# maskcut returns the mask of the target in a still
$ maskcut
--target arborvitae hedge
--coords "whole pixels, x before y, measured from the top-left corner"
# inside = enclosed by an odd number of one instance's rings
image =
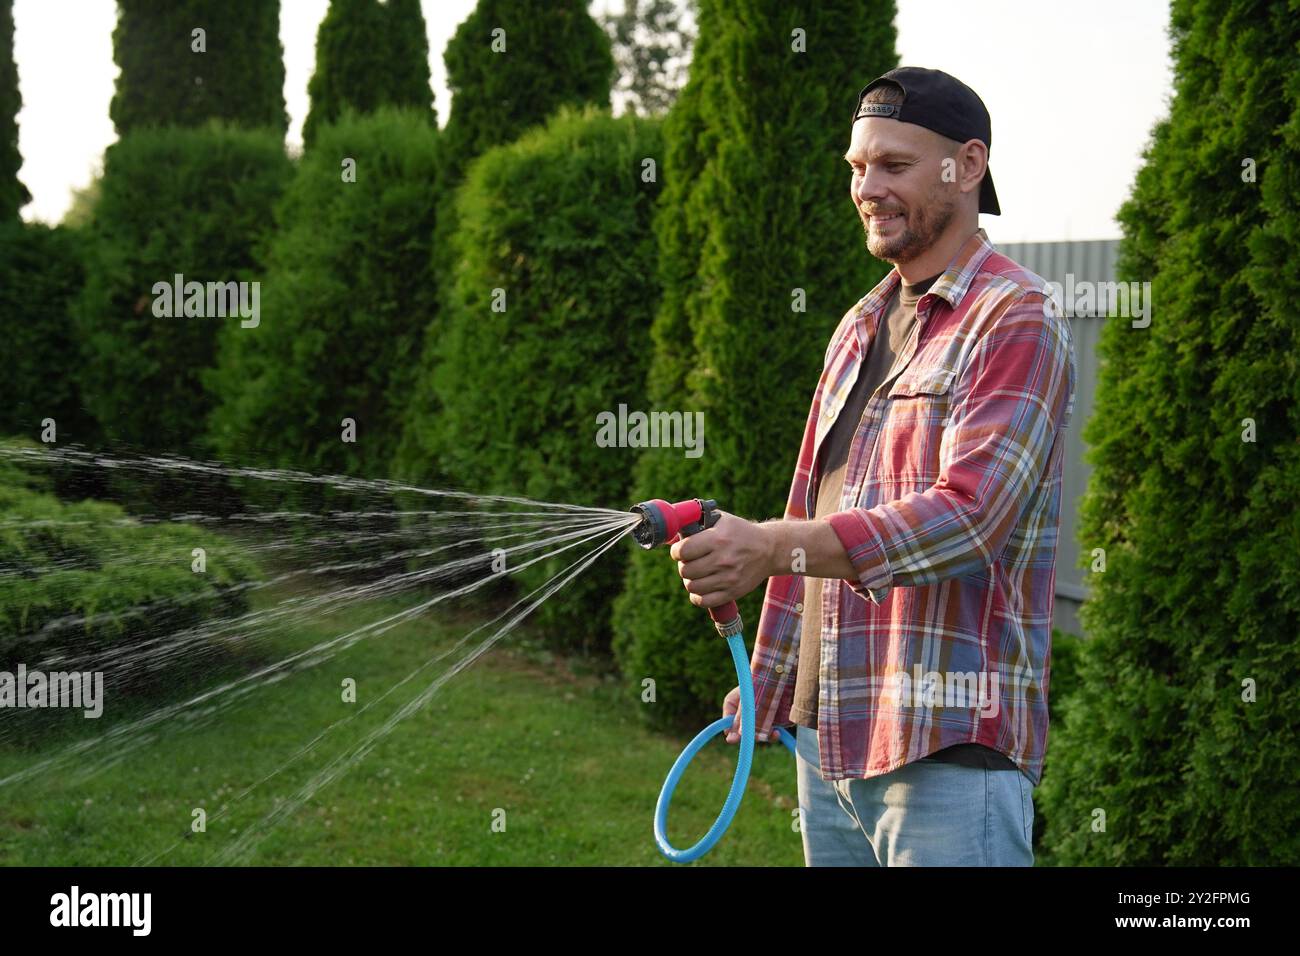
[[[581,106],[588,103],[608,107],[613,63],[608,36],[588,13],[586,0],[479,0],[473,12],[461,23],[444,52],[448,86],[453,98],[444,136],[447,183],[458,181],[467,163],[491,147],[512,141],[524,129],[541,123],[562,105]],[[493,43],[504,44],[503,52],[494,52]]]
[[[113,34],[114,58],[120,69],[109,111],[119,135],[144,126],[197,126],[218,118],[240,126],[274,128],[282,137],[287,127],[283,90],[285,75],[279,31],[280,0],[129,0],[118,0],[118,20]],[[196,52],[196,29],[202,29],[205,52]]]
[[[0,576],[0,669],[11,670],[14,662],[85,652],[94,647],[125,646],[155,640],[224,615],[242,614],[248,607],[246,586],[258,577],[258,568],[242,551],[221,537],[180,522],[145,525],[134,522],[116,505],[88,500],[66,504],[47,491],[51,479],[17,464],[13,455],[36,449],[35,442],[7,440],[0,444],[0,564],[10,572]],[[206,571],[197,574],[192,567],[194,547],[206,549]],[[125,675],[109,673],[106,679],[119,688],[127,679]],[[60,625],[61,619],[85,618],[75,626]]]
[[[436,169],[436,130],[414,111],[384,108],[363,117],[347,112],[338,123],[321,127],[316,146],[304,156],[278,210],[263,277],[262,322],[257,328],[223,327],[219,369],[207,379],[220,401],[211,418],[212,443],[224,460],[367,477],[387,477],[408,400],[410,357],[433,308],[435,285],[430,270],[430,245],[439,190]],[[356,443],[341,441],[344,417],[356,421]],[[355,181],[344,181],[344,161],[355,162]]]
[[[387,66],[389,90],[388,104],[420,111],[431,125],[437,125],[432,88],[426,22],[421,9],[421,0],[385,0],[388,13],[389,59]]]
[[[1092,574],[1077,692],[1053,729],[1041,798],[1048,817],[1046,842],[1060,864],[1149,865],[1278,865],[1300,859],[1300,767],[1294,759],[1300,716],[1290,702],[1300,676],[1300,374],[1295,302],[1300,291],[1300,173],[1300,24],[1285,3],[1174,0],[1171,12],[1176,92],[1168,119],[1157,126],[1132,194],[1119,215],[1125,232],[1118,275],[1125,281],[1153,283],[1150,327],[1134,328],[1128,318],[1109,318],[1100,343],[1101,366],[1094,414],[1085,431],[1094,467],[1079,532],[1084,554],[1104,548],[1105,570]],[[1258,181],[1244,181],[1252,165]]]
[[[447,84],[453,96],[449,118],[440,141],[440,171],[443,193],[433,245],[433,268],[443,294],[454,282],[456,217],[455,191],[469,162],[485,150],[514,141],[524,130],[540,124],[563,105],[608,107],[612,62],[608,39],[580,0],[480,0],[473,13],[462,23],[446,48]],[[392,468],[400,479],[426,485],[445,480],[422,432],[427,422],[438,414],[437,397],[432,386],[442,322],[436,314],[424,331],[409,418],[412,423]],[[494,30],[504,30],[504,52],[493,52]],[[447,304],[440,301],[439,314]]]
[[[404,107],[420,114],[430,126],[437,126],[430,80],[426,26],[418,0],[333,0],[319,27],[316,42],[316,68],[309,82],[310,109],[302,130],[305,144],[314,144],[319,128],[338,119],[346,108],[358,113],[370,113],[382,106]]]
[[[142,129],[107,149],[101,193],[88,234],[86,285],[78,310],[77,329],[82,345],[81,381],[86,404],[108,439],[120,439],[144,449],[190,454],[203,452],[210,397],[203,385],[202,372],[214,364],[218,331],[242,321],[238,314],[221,317],[156,316],[155,283],[173,284],[177,273],[188,283],[259,281],[254,250],[271,225],[274,203],[292,172],[278,131],[235,129],[215,123],[205,128]]]
[[[652,215],[662,151],[658,122],[588,108],[581,112],[565,108],[551,121],[512,144],[491,150],[473,164],[458,196],[457,269],[434,376],[440,411],[413,410],[407,429],[456,485],[475,492],[527,496],[538,500],[627,508],[636,449],[597,445],[597,416],[620,409],[644,410],[649,328],[658,297]],[[536,624],[556,647],[608,650],[609,607],[619,585],[630,544],[612,551],[534,612]],[[595,541],[518,572],[522,596],[544,582],[594,546]],[[493,311],[495,289],[504,290],[504,311]],[[531,551],[512,560],[517,565],[542,554]]]
[[[0,0],[0,223],[16,220],[22,207],[31,200],[30,194],[17,176],[23,161],[18,148],[18,131],[16,118],[22,104],[16,65],[13,56],[14,25],[12,13],[12,0]]]
[[[59,442],[93,440],[93,422],[82,406],[79,385],[81,365],[78,340],[72,326],[72,312],[83,283],[82,238],[71,230],[36,224],[12,223],[0,226],[0,341],[5,342],[6,366],[0,377],[0,435],[21,434],[34,439],[39,437],[43,419],[54,419]]]
[[[782,516],[810,400],[829,338],[842,316],[887,270],[865,253],[842,156],[851,135],[851,109],[860,86],[896,64],[893,2],[850,0],[827,4],[702,0],[692,78],[668,119],[663,206],[659,226],[665,296],[655,324],[651,382],[652,408],[704,413],[704,455],[687,460],[678,449],[649,449],[637,472],[637,498],[715,497],[723,509],[753,520]],[[705,613],[691,604],[667,551],[636,556],[615,610],[615,648],[630,688],[648,676],[656,679],[657,705],[644,711],[654,719],[715,716],[736,675]],[[740,606],[750,635],[757,629],[762,587]],[[794,30],[804,30],[807,52],[794,52]],[[806,311],[793,311],[797,288],[806,293]]]

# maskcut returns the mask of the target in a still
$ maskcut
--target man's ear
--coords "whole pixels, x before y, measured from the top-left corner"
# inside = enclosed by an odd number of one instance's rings
[[[988,156],[987,144],[978,139],[971,139],[960,146],[957,152],[957,165],[959,172],[958,182],[962,192],[978,191],[981,182],[987,172]]]

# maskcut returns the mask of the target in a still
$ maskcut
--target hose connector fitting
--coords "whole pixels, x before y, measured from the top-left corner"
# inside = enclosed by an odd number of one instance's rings
[[[715,627],[719,636],[725,638],[742,633],[743,629],[742,619],[737,612],[733,619],[725,622],[714,619]],[[735,609],[734,601],[729,605]]]

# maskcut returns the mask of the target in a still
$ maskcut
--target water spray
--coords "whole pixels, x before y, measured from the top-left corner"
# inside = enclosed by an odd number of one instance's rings
[[[0,791],[48,772],[75,767],[88,778],[158,736],[162,727],[195,724],[295,671],[320,664],[370,636],[380,635],[437,605],[483,587],[492,577],[463,582],[463,571],[481,564],[480,544],[526,560],[512,562],[516,571],[577,547],[583,555],[493,619],[474,629],[347,717],[334,721],[277,767],[245,788],[208,821],[216,821],[289,767],[320,751],[323,742],[358,716],[408,685],[418,689],[385,719],[325,763],[297,790],[254,824],[232,831],[239,836],[208,862],[235,863],[249,856],[269,831],[366,757],[395,725],[429,702],[441,687],[512,630],[523,618],[630,533],[642,548],[652,549],[714,527],[721,515],[714,500],[648,501],[624,511],[413,487],[386,481],[242,468],[182,458],[121,457],[69,448],[53,451],[14,451],[0,445],[0,460],[131,472],[182,472],[188,478],[239,479],[315,484],[369,498],[410,492],[438,506],[427,510],[401,509],[400,517],[429,517],[413,528],[383,526],[365,536],[360,560],[288,569],[246,588],[272,587],[296,575],[387,567],[396,558],[437,557],[433,566],[397,571],[306,597],[295,596],[155,635],[113,651],[94,648],[51,659],[66,663],[74,658],[80,669],[110,669],[128,674],[162,671],[175,662],[206,660],[212,648],[234,643],[257,650],[305,615],[325,614],[356,601],[420,590],[415,604],[320,639],[268,663],[254,654],[252,670],[205,685],[181,701],[168,701],[101,734],[83,738],[0,776]],[[737,605],[730,602],[708,612],[731,650],[740,692],[740,713],[716,720],[687,745],[668,773],[655,810],[654,833],[659,850],[673,862],[690,863],[707,853],[727,830],[742,799],[751,769],[755,737],[754,691]],[[703,839],[687,850],[676,850],[666,838],[667,816],[672,795],[687,765],[711,738],[729,729],[740,717],[740,756],[724,807]],[[242,521],[274,531],[280,521],[301,522],[328,533],[311,541],[313,557],[337,538],[356,544],[350,522],[400,516],[393,508],[328,513],[260,511],[213,516],[197,512],[154,517],[149,520],[215,524]],[[457,651],[484,628],[493,632],[431,680],[430,669]],[[88,613],[52,621],[57,629],[99,620]],[[179,839],[139,862],[153,862],[180,847]],[[408,536],[415,548],[393,552],[390,543]],[[427,536],[432,530],[453,540],[430,545]],[[778,737],[793,752],[795,739],[778,727]],[[249,549],[268,550],[260,535],[250,538]],[[153,604],[129,612],[150,612]],[[439,585],[431,597],[424,588]],[[380,540],[385,554],[374,554]]]
[[[673,791],[690,761],[713,737],[731,728],[735,716],[725,716],[706,727],[684,749],[670,770],[658,799],[654,821],[655,840],[661,852],[670,860],[681,863],[692,862],[711,850],[729,826],[741,802],[751,769],[755,735],[755,711],[753,682],[742,631],[742,622],[736,603],[732,601],[708,610],[718,633],[727,641],[736,670],[741,697],[741,735],[739,759],[728,796],[716,820],[701,840],[689,849],[679,850],[671,845],[666,836],[668,811]],[[722,515],[713,499],[690,499],[675,503],[655,499],[636,504],[630,511],[642,517],[632,532],[641,548],[650,549],[676,541],[712,527]],[[781,741],[794,754],[795,739],[782,727],[775,729]]]

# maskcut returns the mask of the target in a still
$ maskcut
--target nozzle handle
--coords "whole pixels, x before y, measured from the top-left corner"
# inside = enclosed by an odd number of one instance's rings
[[[693,499],[688,503],[699,508],[697,520],[683,523],[680,536],[685,537],[713,527],[721,516],[715,500],[711,499]],[[718,632],[723,638],[742,632],[742,624],[736,602],[732,601],[708,610]],[[683,502],[675,506],[679,508],[687,502]]]
[[[729,623],[739,617],[738,607],[734,600],[723,605],[708,609],[709,616],[717,623],[722,624]]]
[[[672,544],[684,538],[713,527],[722,516],[715,500],[695,498],[673,503],[658,498],[642,502],[629,509],[643,518],[633,531],[636,541],[644,548],[648,549],[664,544]],[[707,609],[719,634],[725,638],[742,632],[742,623],[736,603],[733,601],[719,607]]]

